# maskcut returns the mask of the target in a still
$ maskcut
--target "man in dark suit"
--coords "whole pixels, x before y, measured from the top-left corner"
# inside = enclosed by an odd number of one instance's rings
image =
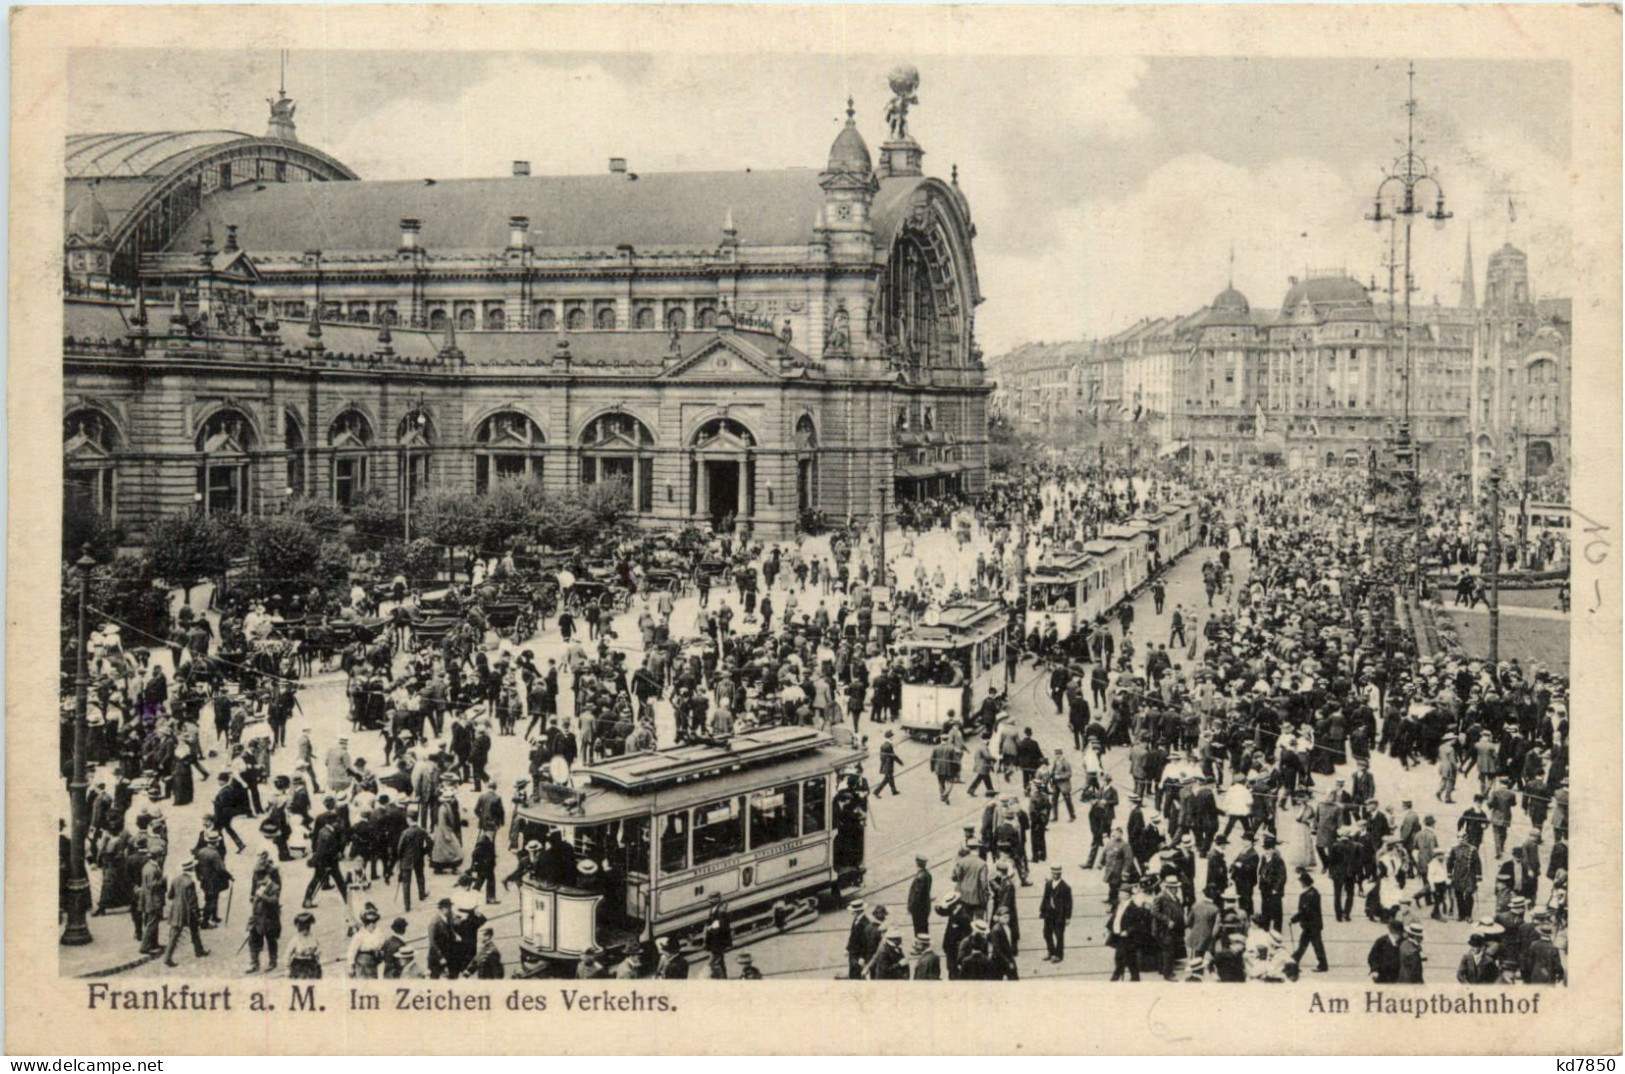
[[[453,975],[452,970],[459,962],[459,938],[454,919],[455,914],[452,901],[448,898],[443,898],[439,901],[436,914],[430,925],[428,936],[429,942],[428,965],[430,977],[435,979]]]
[[[1284,896],[1287,884],[1287,868],[1283,859],[1276,847],[1276,839],[1267,833],[1263,840],[1264,852],[1259,861],[1258,878],[1262,914],[1269,928],[1280,931],[1282,927]]]
[[[1303,889],[1300,893],[1297,913],[1290,920],[1299,927],[1299,941],[1293,956],[1293,962],[1300,962],[1304,952],[1312,946],[1319,961],[1313,972],[1325,972],[1329,969],[1322,937],[1323,921],[1320,894],[1314,885],[1314,878],[1307,869],[1299,868],[1297,875]]]
[[[224,833],[231,838],[239,854],[245,849],[245,843],[232,827],[232,822],[237,816],[251,815],[248,791],[242,784],[231,779],[229,772],[219,772],[218,777],[220,785],[213,802],[213,816],[217,830]]]
[[[207,957],[210,952],[203,947],[200,934],[201,912],[195,877],[197,866],[195,860],[186,862],[181,873],[171,880],[166,900],[169,935],[165,953],[165,966],[172,968],[177,967],[173,957],[183,931],[190,933],[194,954],[198,958]]]
[[[932,877],[928,869],[928,860],[923,856],[916,856],[917,871],[911,883],[907,898],[907,910],[911,918],[915,935],[926,934],[929,930],[932,907]]]
[[[1043,933],[1048,953],[1045,961],[1059,963],[1064,959],[1066,929],[1073,912],[1073,899],[1070,887],[1062,877],[1062,866],[1056,865],[1051,867],[1051,876],[1045,883],[1042,893],[1039,914],[1043,923]]]
[[[396,843],[395,856],[405,909],[411,911],[412,887],[415,879],[419,900],[426,901],[425,864],[431,845],[430,837],[414,815],[403,813],[405,826]]]

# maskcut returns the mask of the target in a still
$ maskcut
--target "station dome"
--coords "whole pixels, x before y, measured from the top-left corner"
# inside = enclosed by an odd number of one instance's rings
[[[872,158],[866,143],[856,127],[854,118],[855,110],[849,97],[846,124],[832,144],[826,171],[832,174],[844,173],[851,174],[869,174],[872,170]]]

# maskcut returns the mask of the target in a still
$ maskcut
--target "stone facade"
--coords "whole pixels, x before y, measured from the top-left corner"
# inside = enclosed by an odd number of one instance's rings
[[[550,488],[627,477],[639,518],[660,525],[738,517],[766,536],[792,533],[803,510],[866,517],[904,497],[952,489],[974,492],[985,482],[987,385],[973,334],[977,289],[969,204],[957,184],[924,176],[912,137],[893,137],[873,164],[851,109],[822,170],[637,175],[618,160],[600,177],[533,177],[523,162],[502,179],[368,183],[334,171],[326,180],[221,184],[207,153],[262,142],[279,153],[298,152],[286,102],[270,139],[206,139],[184,165],[216,182],[162,219],[167,241],[129,273],[120,242],[133,226],[109,216],[95,185],[70,176],[65,319],[65,463],[70,491],[108,509],[137,540],[147,520],[184,509],[274,512],[289,496],[307,492],[347,502],[366,489],[384,489],[403,503],[427,485],[477,490],[504,476],[537,476]]]

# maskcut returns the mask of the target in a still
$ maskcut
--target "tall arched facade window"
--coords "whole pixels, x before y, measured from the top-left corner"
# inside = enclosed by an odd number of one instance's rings
[[[418,407],[403,417],[397,425],[397,439],[400,455],[397,471],[397,499],[403,507],[411,505],[431,482],[434,427],[426,411]]]
[[[614,308],[606,307],[597,311],[595,322],[596,328],[600,330],[613,330],[616,326],[616,314]]]
[[[335,501],[342,506],[348,506],[355,502],[369,485],[370,455],[374,437],[372,426],[364,414],[354,409],[347,409],[337,416],[329,427],[329,446],[332,450],[331,469],[332,490]]]
[[[64,456],[65,502],[76,501],[82,506],[111,517],[116,514],[116,463],[114,454],[119,446],[116,428],[107,415],[93,408],[81,408],[68,414],[64,420]]]
[[[542,308],[536,313],[536,327],[542,331],[556,331],[557,321],[555,312],[550,308]]]
[[[636,513],[648,513],[653,511],[653,436],[643,423],[629,414],[613,412],[598,417],[589,422],[581,437],[580,481],[584,486],[624,479],[629,482],[631,491],[631,510]]]
[[[666,326],[668,330],[682,331],[686,328],[687,320],[685,311],[680,308],[673,308],[666,315]]]
[[[540,428],[526,415],[516,411],[504,410],[491,415],[480,424],[476,432],[475,471],[477,492],[484,493],[497,483],[512,480],[538,480],[542,477],[544,438]]]
[[[458,328],[461,330],[473,330],[476,325],[476,315],[472,309],[464,309],[458,313]]]
[[[201,512],[207,515],[248,512],[251,504],[251,456],[256,447],[251,424],[241,411],[225,407],[206,418],[194,442],[200,459],[197,466],[194,498]]]
[[[283,414],[283,442],[285,457],[285,492],[290,497],[302,496],[305,492],[305,462],[304,458],[305,440],[303,428],[297,416],[291,409]]]
[[[810,415],[802,415],[796,423],[795,437],[797,465],[798,511],[814,510],[818,503],[818,444],[816,430]]]
[[[577,331],[584,330],[586,326],[586,314],[584,310],[578,308],[569,310],[566,316],[566,325],[568,330],[573,331]]]
[[[718,417],[706,422],[697,429],[690,445],[690,513],[711,521],[719,529],[727,528],[730,523],[753,517],[756,504],[756,436],[740,423],[727,417]]]

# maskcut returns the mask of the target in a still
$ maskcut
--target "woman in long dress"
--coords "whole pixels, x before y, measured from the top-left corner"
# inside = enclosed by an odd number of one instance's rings
[[[460,831],[461,822],[458,812],[447,796],[443,794],[438,809],[437,821],[433,835],[430,863],[435,872],[453,871],[460,867],[464,854]]]
[[[209,773],[198,759],[195,746],[184,734],[177,743],[171,765],[172,804],[178,807],[191,804],[194,798],[193,768],[207,780]]]

